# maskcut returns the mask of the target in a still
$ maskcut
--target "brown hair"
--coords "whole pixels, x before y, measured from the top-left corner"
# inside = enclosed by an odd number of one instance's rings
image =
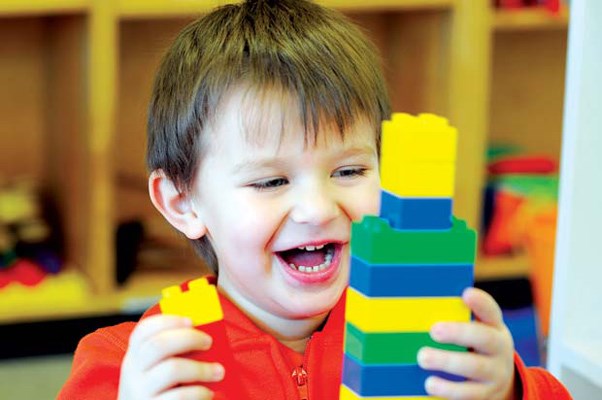
[[[320,122],[333,123],[342,135],[358,116],[365,116],[374,124],[377,146],[380,141],[380,122],[388,117],[390,111],[388,98],[376,51],[360,30],[338,12],[324,8],[306,0],[248,0],[242,3],[220,7],[184,28],[166,54],[157,74],[149,107],[147,161],[149,170],[161,169],[180,191],[189,191],[204,153],[202,132],[216,114],[222,99],[234,86],[243,84],[260,91],[268,87],[278,87],[296,98],[306,135],[318,135]],[[204,237],[192,243],[207,263],[217,274],[217,260],[209,240]]]

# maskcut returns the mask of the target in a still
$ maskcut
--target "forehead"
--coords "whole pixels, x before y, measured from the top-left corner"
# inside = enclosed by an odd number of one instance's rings
[[[351,121],[347,121],[347,127],[341,127],[333,118],[322,117],[315,125],[309,115],[303,115],[303,110],[296,95],[286,91],[270,87],[258,88],[238,87],[225,94],[216,113],[208,136],[211,143],[232,146],[232,141],[252,147],[280,149],[283,143],[302,144],[304,148],[337,144],[347,144],[351,145],[355,142],[370,142],[376,146],[377,138],[377,130],[367,117],[360,114]],[[320,115],[326,115],[325,110],[318,110]]]

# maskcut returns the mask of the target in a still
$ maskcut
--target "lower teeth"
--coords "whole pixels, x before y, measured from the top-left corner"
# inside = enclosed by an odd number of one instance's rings
[[[301,266],[296,266],[295,264],[291,263],[289,265],[291,268],[300,272],[310,273],[317,272],[321,271],[327,268],[330,264],[331,263],[334,251],[330,249],[328,249],[326,256],[325,254],[325,259],[323,263],[319,265],[311,267]]]

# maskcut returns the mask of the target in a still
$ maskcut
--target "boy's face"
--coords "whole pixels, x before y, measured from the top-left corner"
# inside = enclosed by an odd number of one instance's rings
[[[361,118],[347,131],[343,142],[337,130],[324,124],[316,142],[312,138],[306,143],[302,124],[296,113],[296,105],[281,98],[253,103],[239,91],[232,94],[222,108],[219,119],[208,132],[204,158],[194,183],[193,204],[216,252],[219,263],[219,287],[233,300],[248,312],[268,323],[270,318],[299,319],[318,316],[328,312],[336,303],[348,283],[350,234],[351,222],[367,214],[377,214],[379,205],[379,180],[377,152],[374,127]]]

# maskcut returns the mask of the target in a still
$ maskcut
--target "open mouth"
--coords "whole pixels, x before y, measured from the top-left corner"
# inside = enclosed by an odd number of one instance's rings
[[[293,270],[305,273],[316,273],[324,270],[330,267],[337,247],[337,245],[332,243],[316,246],[304,246],[280,252],[276,254]]]

